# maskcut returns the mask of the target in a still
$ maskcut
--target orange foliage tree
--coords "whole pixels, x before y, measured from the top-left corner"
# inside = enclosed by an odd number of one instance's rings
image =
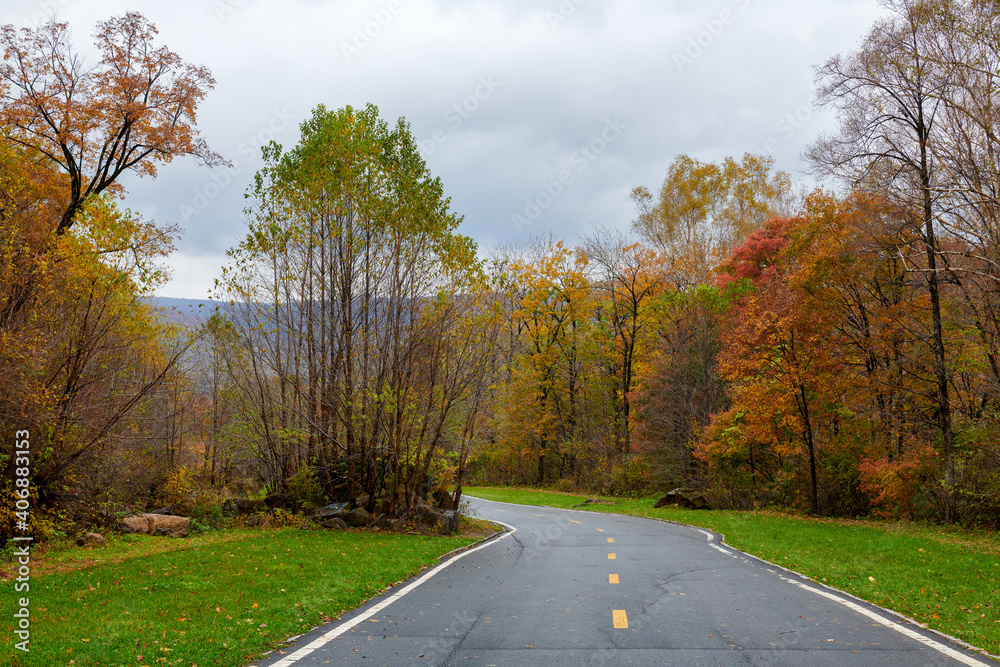
[[[0,325],[6,326],[27,305],[35,285],[35,269],[50,246],[43,231],[55,236],[65,235],[71,229],[87,199],[110,189],[122,193],[117,181],[124,172],[132,170],[140,175],[156,176],[156,164],[171,161],[176,156],[195,155],[208,165],[224,164],[224,160],[209,149],[196,128],[196,108],[215,82],[207,68],[186,63],[176,53],[154,44],[157,28],[136,11],[98,23],[94,41],[100,54],[99,63],[89,67],[71,48],[68,23],[50,22],[38,28],[17,29],[9,24],[0,30],[4,59],[0,66],[0,135],[7,144],[21,147],[27,164],[41,165],[59,175],[63,190],[58,215],[49,221],[47,230],[37,230],[43,234],[43,245],[30,257],[23,257],[20,273],[7,287],[10,290],[0,309]]]
[[[507,439],[520,458],[537,460],[537,483],[544,483],[547,475],[558,479],[564,471],[572,471],[575,463],[573,453],[564,449],[563,444],[578,439],[581,420],[583,348],[587,337],[592,309],[590,288],[586,274],[587,256],[557,242],[535,263],[515,262],[511,268],[523,293],[519,309],[513,314],[521,328],[525,349],[510,386]],[[552,461],[556,470],[546,471],[546,461]]]
[[[155,262],[171,251],[173,234],[116,207],[110,195],[124,193],[117,181],[126,170],[155,177],[156,165],[179,155],[195,155],[210,165],[224,162],[201,139],[194,123],[197,106],[214,83],[207,69],[187,64],[171,51],[153,44],[157,29],[137,12],[98,23],[95,39],[101,60],[89,67],[71,48],[68,25],[56,22],[20,30],[8,25],[0,29],[4,60],[0,66],[0,372],[0,420],[9,430],[30,430],[33,440],[32,486],[42,509],[103,495],[116,502],[149,493],[163,476],[161,453],[153,446],[165,412],[153,405],[161,389],[172,380],[184,342],[172,350],[171,333],[159,325],[143,301],[164,278]],[[10,463],[3,449],[0,463]]]

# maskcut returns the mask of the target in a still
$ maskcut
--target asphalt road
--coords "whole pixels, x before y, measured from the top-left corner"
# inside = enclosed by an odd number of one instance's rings
[[[735,551],[710,532],[659,521],[616,515],[514,505],[471,499],[478,516],[499,521],[516,530],[448,560],[327,626],[298,639],[294,645],[254,663],[255,667],[315,667],[321,665],[542,665],[679,665],[854,666],[883,665],[997,665],[994,661],[878,608]]]

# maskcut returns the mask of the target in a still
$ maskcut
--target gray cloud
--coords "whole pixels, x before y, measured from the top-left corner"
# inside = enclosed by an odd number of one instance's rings
[[[539,1],[357,0],[179,0],[170,4],[142,0],[87,3],[77,0],[4,2],[0,22],[23,25],[58,10],[58,16],[72,24],[77,44],[85,45],[96,21],[133,9],[141,11],[160,28],[161,43],[212,70],[218,84],[201,108],[200,125],[211,146],[235,163],[232,171],[210,170],[183,159],[163,167],[157,180],[129,178],[127,205],[163,223],[180,223],[186,229],[174,262],[177,279],[161,292],[166,296],[203,297],[216,276],[223,253],[243,236],[243,193],[260,165],[258,143],[273,138],[287,147],[296,144],[299,124],[319,102],[333,108],[375,102],[389,123],[402,115],[409,121],[433,173],[441,177],[456,211],[466,217],[462,231],[486,247],[550,231],[572,243],[595,224],[627,227],[634,213],[627,193],[636,185],[658,188],[671,159],[682,151],[710,161],[747,152],[772,152],[780,168],[801,175],[800,152],[830,120],[811,110],[813,65],[855,45],[881,11],[876,0],[819,3],[800,0],[719,0],[697,3],[674,0],[545,0]],[[594,152],[593,159],[582,153],[616,119],[628,128]],[[533,201],[539,214],[519,228],[511,218],[529,211]]]

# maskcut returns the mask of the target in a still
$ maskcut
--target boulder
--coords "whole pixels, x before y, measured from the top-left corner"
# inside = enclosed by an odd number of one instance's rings
[[[154,515],[152,535],[163,535],[171,537],[187,537],[190,527],[190,521],[189,517],[172,516]]]
[[[337,530],[345,530],[348,528],[348,524],[340,517],[333,517],[321,522],[320,525],[326,528]]]
[[[95,533],[86,533],[77,539],[77,545],[83,547],[102,547],[106,546],[106,540],[102,535]]]
[[[162,535],[172,537],[187,537],[190,526],[190,518],[169,515],[151,514],[147,513],[123,518],[120,522],[121,530],[128,533],[143,533],[151,535]]]
[[[450,510],[453,506],[453,499],[446,489],[442,488],[437,488],[432,495],[433,505],[436,507],[443,510]]]
[[[349,504],[345,502],[346,503],[332,503],[320,508],[313,512],[310,518],[317,520],[323,520],[333,518],[342,517],[347,512]]]
[[[149,515],[138,515],[123,517],[119,522],[119,526],[124,533],[138,533],[151,534],[150,527],[150,522]]]
[[[439,521],[439,531],[442,534],[453,534],[458,531],[459,523],[459,516],[457,512],[453,510],[446,510],[443,517],[444,521],[443,522]]]
[[[376,521],[376,526],[384,530],[395,532],[399,532],[405,529],[405,523],[398,519],[392,518],[387,515],[383,514]]]
[[[458,513],[453,510],[443,510],[424,504],[419,504],[414,514],[414,519],[420,523],[429,527],[439,534],[445,535],[452,534],[458,530]]]
[[[414,517],[417,521],[425,524],[432,528],[438,527],[439,522],[444,516],[444,511],[426,504],[418,504]]]
[[[679,487],[665,494],[654,503],[654,507],[659,508],[671,504],[690,509],[711,509],[710,505],[707,500],[704,494],[693,489],[685,487]]]
[[[368,511],[361,507],[359,507],[343,515],[343,519],[349,526],[358,527],[366,525],[371,521],[372,516]]]

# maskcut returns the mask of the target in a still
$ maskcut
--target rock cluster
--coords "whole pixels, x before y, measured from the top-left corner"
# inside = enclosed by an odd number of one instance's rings
[[[313,512],[309,518],[319,521],[322,526],[333,529],[343,529],[349,527],[361,527],[373,525],[385,530],[394,531],[403,531],[407,526],[403,521],[387,516],[388,508],[383,503],[378,506],[379,513],[374,516],[362,506],[349,511],[349,503],[331,503]],[[419,498],[413,518],[418,524],[418,530],[430,534],[436,533],[444,535],[452,534],[458,531],[459,515],[453,510],[444,510],[429,504]]]
[[[657,508],[671,504],[690,509],[711,509],[710,505],[704,494],[693,489],[685,487],[679,487],[668,492],[660,498],[654,503],[654,507]]]

